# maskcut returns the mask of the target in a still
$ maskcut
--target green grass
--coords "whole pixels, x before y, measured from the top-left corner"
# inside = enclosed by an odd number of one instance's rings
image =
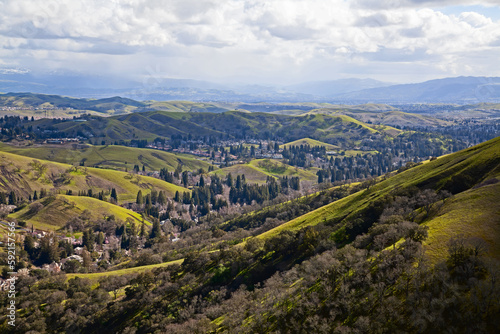
[[[422,189],[428,188],[441,189],[445,186],[447,181],[454,177],[459,179],[465,175],[475,178],[474,183],[500,175],[500,137],[471,148],[439,158],[390,177],[367,190],[363,190],[310,212],[266,232],[257,237],[265,239],[275,235],[284,230],[297,230],[307,226],[312,226],[328,220],[340,222],[345,218],[354,218],[372,202],[385,196],[395,190],[416,186]]]
[[[142,217],[137,213],[122,207],[106,202],[94,198],[75,196],[57,195],[53,201],[49,201],[49,197],[40,200],[45,206],[37,213],[33,215],[29,213],[29,206],[17,212],[10,214],[8,218],[13,218],[18,220],[27,222],[28,228],[32,225],[38,229],[53,231],[57,230],[64,226],[66,222],[81,215],[85,209],[91,213],[91,219],[95,220],[100,219],[114,215],[117,220],[125,221],[129,217],[139,225],[142,221]]]
[[[338,146],[326,143],[316,140],[309,138],[302,138],[279,146],[281,148],[293,146],[308,145],[311,147],[319,147],[323,146],[328,150],[333,150],[338,149]]]
[[[278,160],[270,159],[257,159],[250,161],[249,165],[257,168],[263,172],[271,176],[280,177],[288,176],[289,177],[300,177],[301,180],[316,181],[317,177],[314,171],[291,166],[284,163]]]
[[[217,170],[211,173],[225,178],[230,172],[234,179],[238,175],[244,174],[245,178],[248,183],[257,183],[261,184],[266,182],[267,178],[269,175],[258,168],[254,166],[247,164],[237,164]]]
[[[84,160],[85,166],[95,166],[124,171],[127,169],[131,171],[135,165],[144,166],[147,171],[158,171],[162,168],[167,168],[171,171],[175,170],[179,165],[185,170],[197,170],[201,168],[207,170],[210,164],[187,155],[171,153],[159,150],[137,148],[115,145],[98,146],[86,145],[82,148],[77,148],[76,144],[56,145],[35,145],[23,147],[14,146],[0,143],[0,150],[3,151],[34,158],[76,165],[80,165],[80,162]]]
[[[260,184],[265,183],[268,177],[282,177],[286,176],[291,177],[298,177],[303,181],[316,181],[317,177],[314,170],[306,170],[288,165],[278,160],[270,159],[256,159],[246,164],[238,164],[217,170],[211,173],[224,177],[226,177],[230,172],[234,178],[238,175],[244,174],[247,182],[252,183],[258,183]]]
[[[176,191],[182,192],[190,190],[152,177],[131,174],[124,172],[105,169],[78,167],[61,163],[39,160],[47,169],[40,178],[30,165],[34,159],[5,152],[0,152],[0,191],[13,191],[27,199],[36,189],[39,193],[41,189],[65,194],[67,190],[72,190],[76,194],[80,190],[92,189],[95,194],[101,191],[109,193],[112,188],[116,189],[120,203],[134,201],[139,190],[145,195],[154,188],[165,191],[167,197],[173,197]],[[66,182],[59,182],[61,175],[65,175]]]
[[[484,186],[476,189],[472,189],[456,195],[456,196],[447,200],[435,217],[425,223],[429,228],[429,235],[427,239],[424,243],[426,253],[432,262],[435,263],[448,257],[446,240],[453,236],[462,235],[466,237],[478,237],[484,240],[488,245],[487,255],[500,260],[500,205],[500,183],[495,184]]]
[[[157,264],[129,268],[112,271],[97,273],[93,273],[83,274],[77,273],[67,274],[67,278],[68,280],[75,277],[86,278],[92,281],[96,281],[100,279],[98,278],[109,276],[118,276],[130,274],[140,273],[148,270],[152,270],[156,268],[167,267],[176,264],[181,264],[185,259],[181,259],[173,261]]]

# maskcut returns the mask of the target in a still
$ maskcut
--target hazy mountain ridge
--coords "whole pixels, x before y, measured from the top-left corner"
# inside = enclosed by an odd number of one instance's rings
[[[244,102],[298,102],[302,101],[348,103],[346,104],[373,102],[380,103],[461,103],[500,102],[500,77],[464,77],[446,78],[408,84],[392,84],[371,79],[348,78],[322,81],[313,81],[284,86],[275,85],[225,84],[199,80],[149,77],[142,82],[117,78],[89,77],[72,74],[60,74],[41,77],[26,73],[14,73],[2,72],[0,76],[0,92],[28,92],[66,95],[89,98],[99,98],[118,95],[137,100],[178,100]]]

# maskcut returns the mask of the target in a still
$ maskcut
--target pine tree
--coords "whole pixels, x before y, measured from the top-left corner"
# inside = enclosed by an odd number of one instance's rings
[[[110,197],[116,202],[118,201],[117,198],[117,193],[115,188],[112,188]]]
[[[166,198],[163,191],[160,191],[158,197],[158,203],[161,205],[165,205],[166,203]]]
[[[9,201],[8,199],[9,205],[15,205],[17,202],[16,196],[14,192],[12,190],[9,194]]]
[[[143,219],[141,224],[140,237],[145,237],[146,233],[146,227],[144,219]]]
[[[35,189],[33,196],[33,201],[39,200],[38,199],[38,197],[37,192]]]
[[[141,205],[143,204],[144,200],[142,193],[142,192],[140,189],[137,194],[136,200],[136,204]]]
[[[151,239],[162,236],[161,235],[161,227],[159,222],[156,218],[153,223],[153,226],[150,235],[150,237]]]

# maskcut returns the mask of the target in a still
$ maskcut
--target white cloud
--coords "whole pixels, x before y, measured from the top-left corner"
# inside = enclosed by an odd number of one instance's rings
[[[392,68],[405,69],[402,74],[424,75],[421,70],[426,67],[428,76],[463,74],[499,75],[494,54],[500,54],[500,23],[471,10],[458,15],[448,15],[427,6],[445,6],[449,4],[475,4],[492,5],[495,1],[454,1],[382,0],[374,8],[373,1],[363,0],[348,1],[340,0],[185,0],[71,1],[4,0],[0,4],[0,57],[3,63],[15,67],[45,69],[71,69],[136,75],[147,72],[146,66],[161,64],[162,76],[170,76],[209,79],[236,77],[243,81],[249,77],[278,81],[300,80],[311,75],[317,75],[324,79],[340,76],[359,75],[360,70],[364,71],[364,77],[373,76],[383,79],[382,71],[393,72]],[[476,61],[481,53],[485,55],[484,61]],[[405,75],[399,81],[409,80]]]

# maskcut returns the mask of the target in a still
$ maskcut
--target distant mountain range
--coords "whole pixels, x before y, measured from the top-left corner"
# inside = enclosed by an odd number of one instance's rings
[[[119,96],[141,101],[151,100],[162,101],[178,100],[224,102],[246,102],[250,103],[261,102],[325,102],[351,104],[368,103],[386,103],[393,104],[416,103],[457,103],[461,104],[487,102],[500,102],[500,77],[462,77],[438,79],[414,84],[392,84],[370,79],[358,79],[354,78],[325,81],[313,81],[284,87],[241,84],[237,85],[221,84],[206,81],[182,79],[163,79],[151,78],[143,82],[139,82],[118,78],[87,76],[59,73],[37,77],[29,72],[4,71],[0,72],[0,92],[26,92],[62,95],[89,98],[106,98],[112,96]]]

